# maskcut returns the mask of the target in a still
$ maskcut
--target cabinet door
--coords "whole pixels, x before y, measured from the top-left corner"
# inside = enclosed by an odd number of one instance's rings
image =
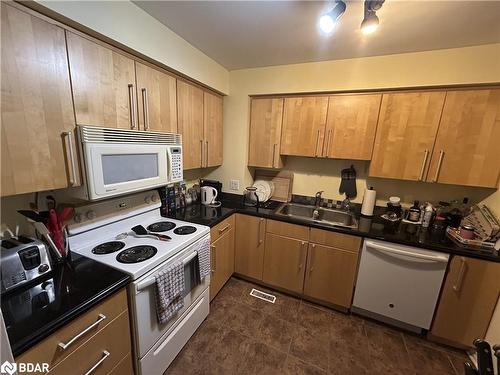
[[[50,23],[1,2],[1,77],[1,192],[2,196],[61,188],[80,184],[74,133],[75,125],[67,60],[64,30]]]
[[[280,155],[280,147],[283,116],[284,98],[278,98],[270,99],[266,98],[258,99],[256,98],[251,100],[250,126],[249,137],[249,148],[248,165],[257,167],[280,168],[283,166],[283,161]]]
[[[477,338],[484,338],[499,297],[500,289],[500,263],[491,262],[463,257],[454,257],[451,262],[431,330],[432,335],[457,343],[471,347],[473,342]]]
[[[252,216],[237,214],[236,219],[235,246],[235,272],[258,280],[262,280],[264,259],[265,239],[266,219]]]
[[[307,156],[314,157],[323,155],[323,143],[327,113],[328,103],[328,96],[321,97],[301,97],[285,98],[284,105],[283,125],[281,139],[281,154],[288,155]]]
[[[419,181],[424,180],[428,164],[437,132],[444,101],[445,92],[430,92],[398,93],[383,94],[374,147],[369,172],[369,176]]]
[[[212,271],[210,283],[210,300],[212,300],[217,294],[234,272],[234,229],[230,229],[227,233],[211,244],[211,265]]]
[[[204,152],[205,154],[203,167],[212,167],[221,165],[223,160],[223,117],[222,113],[223,99],[219,96],[208,92],[204,92],[203,114],[203,129],[205,145]]]
[[[183,157],[183,165],[185,169],[201,168],[203,165],[203,155],[202,151],[203,147],[203,90],[195,86],[184,81],[178,80],[177,85],[178,122],[178,132],[182,135]]]
[[[304,294],[313,298],[348,308],[351,306],[352,296],[357,266],[357,254],[355,253],[316,244],[309,244],[307,263],[304,288]]]
[[[263,281],[269,284],[293,291],[298,293],[302,293],[303,289],[304,274],[306,265],[307,249],[308,242],[267,233],[265,241],[264,269],[263,276]]]
[[[66,34],[74,104],[77,124],[129,129],[137,129],[137,106],[135,84],[135,72],[133,60],[113,50],[75,34],[67,31]]]
[[[331,96],[329,99],[328,114],[327,118],[325,146],[323,150],[323,155],[327,157],[344,159],[359,160],[369,160],[371,159],[382,95],[378,94],[372,95],[347,95]]]
[[[176,78],[156,69],[152,68],[139,62],[135,62],[138,97],[138,120],[140,129],[154,131],[172,133],[177,133],[177,109],[176,86]]]
[[[497,188],[500,170],[500,89],[492,89],[490,90],[477,90],[449,91],[446,95],[446,99],[428,174],[426,181],[453,184]]]

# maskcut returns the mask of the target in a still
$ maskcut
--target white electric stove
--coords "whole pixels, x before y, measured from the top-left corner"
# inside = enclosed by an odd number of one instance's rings
[[[133,331],[135,362],[135,374],[162,374],[209,313],[209,291],[210,275],[200,279],[197,252],[201,247],[210,243],[210,227],[163,217],[160,214],[160,200],[157,191],[149,191],[95,203],[75,209],[75,217],[68,227],[70,251],[85,256],[129,274],[132,280],[128,288],[129,305]],[[161,271],[180,261],[184,266],[185,287],[183,292],[184,306],[168,322],[161,324],[157,321],[155,296],[156,280],[155,276]],[[131,229],[138,225],[142,225],[150,232],[168,236],[170,240],[164,241],[154,237],[144,237],[136,235]]]

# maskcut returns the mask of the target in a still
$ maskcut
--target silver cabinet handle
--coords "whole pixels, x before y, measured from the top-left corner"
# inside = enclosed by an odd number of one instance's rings
[[[136,125],[136,117],[135,104],[136,102],[134,92],[134,87],[133,83],[128,85],[129,93],[130,112],[131,120],[130,118],[131,129],[135,129]]]
[[[318,147],[320,135],[320,131],[318,128],[317,132],[317,136],[315,148],[315,157],[319,156],[318,155]]]
[[[110,354],[108,351],[104,350],[102,354],[103,354],[102,358],[91,368],[85,373],[85,375],[89,375],[95,371],[97,367],[101,365],[110,355]]]
[[[65,350],[77,340],[91,330],[98,325],[107,318],[104,314],[99,314],[99,319],[95,322],[79,333],[66,343],[59,342],[58,346],[64,350]]]
[[[276,148],[276,144],[273,144],[272,160],[272,167],[275,168],[275,156]]]
[[[316,244],[311,244],[312,251],[311,252],[311,259],[310,257],[311,262],[311,266],[309,270],[309,273],[312,273],[314,268],[314,260],[315,250]]]
[[[200,167],[203,167],[203,141],[201,138],[200,143]]]
[[[329,152],[331,140],[332,129],[330,129],[328,130],[327,141],[326,148],[326,152],[324,156],[329,157]]]
[[[69,156],[70,172],[69,182],[70,186],[74,186],[76,183],[76,169],[74,152],[73,147],[73,132],[71,131],[66,131],[68,132],[63,132],[63,135],[67,137],[68,143],[68,152]]]
[[[208,153],[209,142],[210,141],[206,140],[206,147],[205,152],[206,154],[205,167],[208,167],[209,151]]]
[[[214,273],[216,272],[216,256],[215,252],[216,250],[216,246],[212,245],[211,246],[211,250],[214,250],[211,252],[211,256],[213,256],[213,260],[211,265],[214,267],[211,267],[211,272]]]
[[[147,90],[146,88],[142,88],[142,92],[143,108],[144,114],[143,112],[144,124],[144,130],[149,130],[149,107]]]
[[[304,241],[302,241],[300,247],[301,251],[300,252],[299,266],[298,269],[301,270],[303,266],[303,262],[302,262],[304,250],[304,246],[308,244]]]
[[[460,267],[455,284],[453,286],[453,290],[458,293],[461,290],[463,282],[465,271],[466,265],[466,261],[464,257],[460,257],[461,263]]]
[[[428,157],[429,153],[429,150],[426,149],[424,153],[424,157],[423,160],[419,177],[419,181],[423,181],[424,177],[424,173],[427,162]]]
[[[444,156],[444,151],[440,149],[438,162],[435,174],[433,181],[433,182],[437,182],[438,180],[439,175],[440,171]]]
[[[258,232],[258,245],[262,244],[263,240],[262,241],[261,237],[262,229],[261,231],[262,224],[264,221],[264,219],[262,218],[259,219]]]

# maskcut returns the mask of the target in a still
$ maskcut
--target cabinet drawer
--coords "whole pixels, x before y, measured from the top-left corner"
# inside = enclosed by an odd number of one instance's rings
[[[52,375],[85,374],[95,366],[96,366],[92,374],[95,375],[108,374],[131,350],[128,311],[124,312],[74,352],[48,372]]]
[[[272,220],[267,220],[266,232],[302,240],[307,241],[309,240],[309,227],[293,224]]]
[[[323,230],[312,228],[311,230],[310,241],[314,243],[335,247],[335,248],[357,252],[359,251],[361,244],[362,238],[360,237],[339,233]]]
[[[228,232],[230,229],[234,228],[235,222],[235,215],[233,214],[228,218],[222,221],[222,222],[211,228],[210,234],[211,236],[211,240],[212,244],[215,241],[224,234]]]
[[[49,363],[50,369],[72,353],[99,331],[108,325],[121,313],[127,309],[127,299],[126,290],[124,289],[112,296],[60,329],[50,336],[29,350],[16,358],[16,361],[24,362],[43,363],[41,362]],[[91,328],[75,340],[70,341],[90,327]],[[65,350],[59,344],[61,343],[68,344]]]
[[[133,366],[131,355],[131,353],[128,353],[127,356],[122,359],[111,371],[108,375],[134,375]]]

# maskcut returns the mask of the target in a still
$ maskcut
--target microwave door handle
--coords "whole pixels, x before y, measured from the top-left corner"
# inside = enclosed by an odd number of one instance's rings
[[[172,180],[172,161],[171,152],[169,148],[168,147],[166,151],[167,157],[167,173],[168,175],[167,177],[169,184]]]
[[[136,291],[139,292],[144,289],[156,283],[156,279],[153,277],[140,282],[136,285]],[[194,251],[181,261],[185,265],[195,258],[198,254],[196,251]]]

